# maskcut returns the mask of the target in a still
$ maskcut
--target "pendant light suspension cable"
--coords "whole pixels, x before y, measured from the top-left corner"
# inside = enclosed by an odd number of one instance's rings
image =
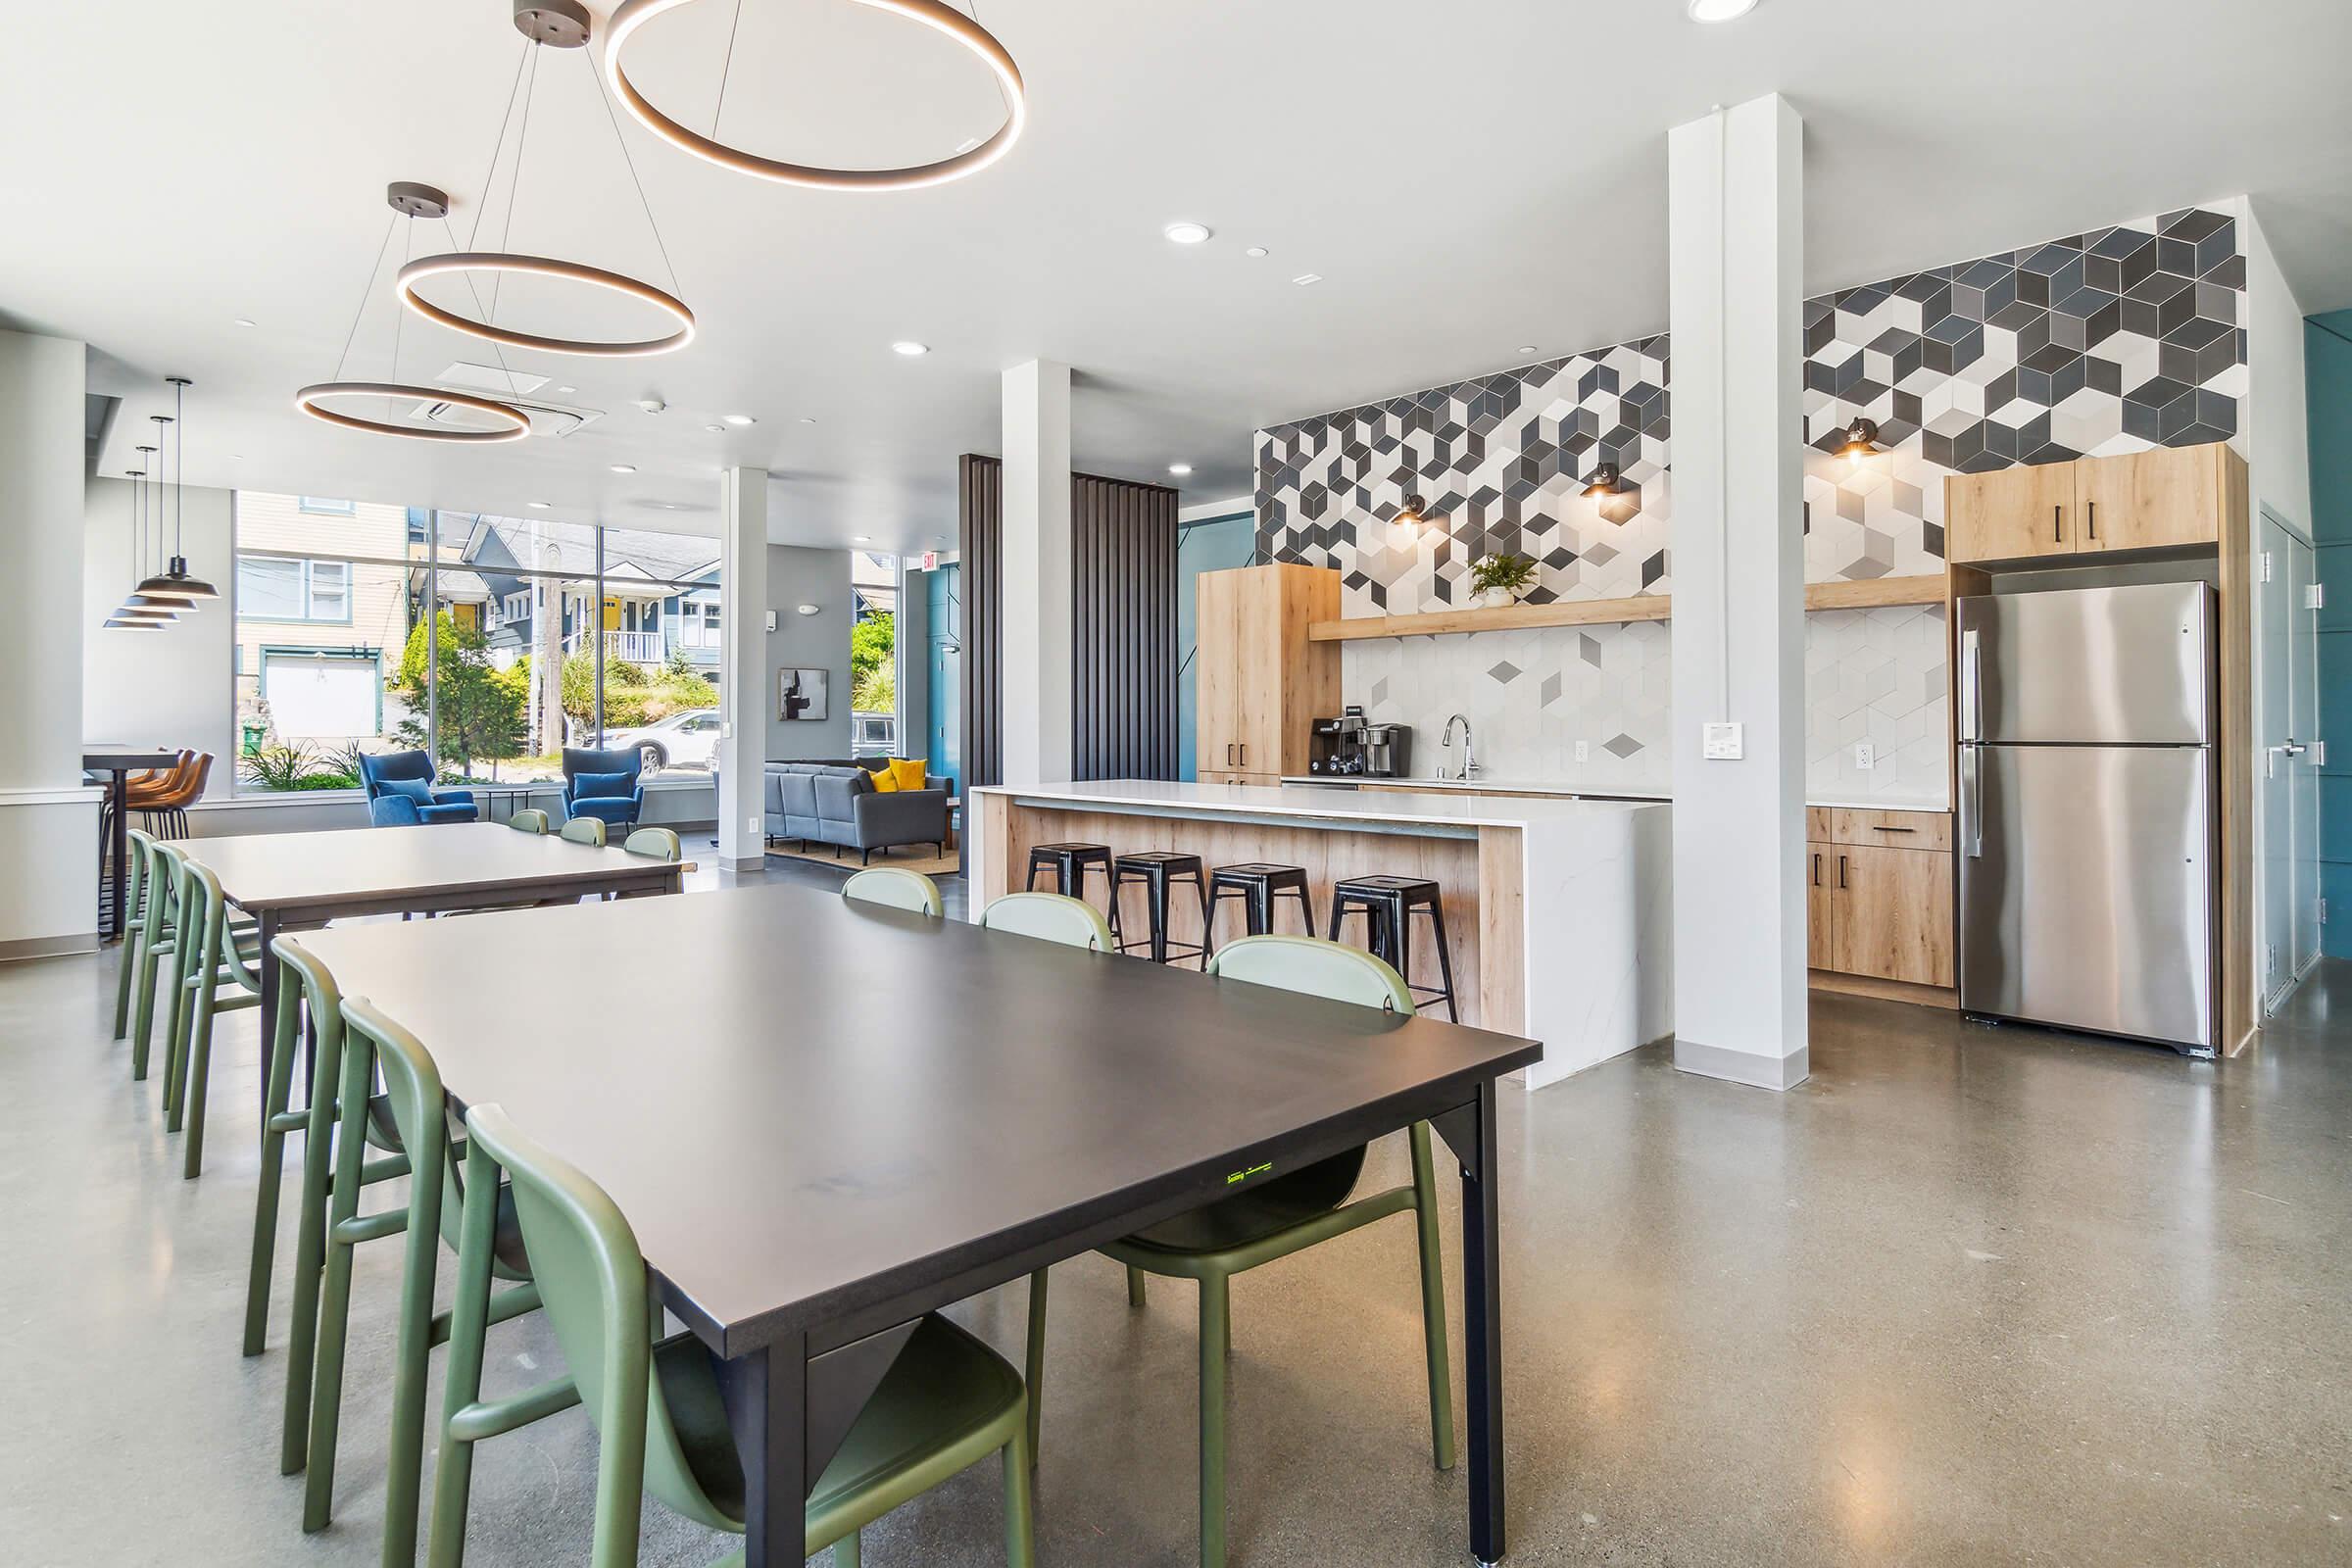
[[[220,597],[216,586],[191,574],[184,553],[184,391],[191,382],[181,375],[166,378],[174,390],[174,416],[157,416],[159,444],[163,443],[163,425],[172,425],[171,509],[172,521],[172,547],[166,570],[139,583],[139,595],[178,599],[189,612],[200,603]],[[156,530],[160,549],[163,500],[159,475],[157,498]]]

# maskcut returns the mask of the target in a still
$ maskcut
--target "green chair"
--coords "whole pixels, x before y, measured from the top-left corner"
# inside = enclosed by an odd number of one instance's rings
[[[1204,1568],[1219,1568],[1225,1561],[1226,1380],[1230,1339],[1230,1282],[1232,1277],[1402,1211],[1416,1216],[1433,1453],[1437,1469],[1451,1469],[1455,1456],[1437,1202],[1430,1127],[1418,1122],[1409,1130],[1412,1182],[1348,1202],[1366,1156],[1361,1147],[1152,1226],[1101,1250],[1129,1269],[1131,1304],[1143,1304],[1142,1275],[1193,1278],[1200,1286],[1200,1559]],[[1415,1005],[1405,982],[1388,963],[1360,950],[1308,936],[1259,935],[1237,939],[1216,950],[1207,970],[1222,979],[1274,987],[1410,1015]],[[1032,1317],[1032,1355],[1043,1340]]]
[[[131,1027],[133,1080],[143,1081],[148,1076],[159,974],[171,978],[172,988],[166,1032],[167,1062],[183,1008],[178,981],[181,973],[176,952],[179,872],[185,856],[176,846],[136,829],[130,829],[131,840],[145,849],[146,867],[143,876],[146,894],[139,936],[139,963]]]
[[[176,953],[180,977],[174,998],[173,1028],[167,1073],[167,1130],[186,1130],[182,1177],[193,1180],[201,1171],[214,1028],[220,1013],[259,1006],[263,988],[258,932],[230,920],[220,883],[211,868],[184,857],[179,869]]]
[[[508,819],[508,825],[514,830],[536,834],[547,834],[550,830],[550,817],[545,809],[524,808],[515,809]]]
[[[462,1559],[474,1438],[495,1214],[485,1197],[511,1176],[514,1204],[550,1319],[600,1438],[592,1568],[634,1568],[644,1492],[704,1526],[735,1532],[744,1530],[746,1486],[711,1357],[690,1335],[654,1340],[660,1320],[637,1239],[613,1201],[585,1176],[532,1140],[492,1103],[467,1114],[467,1184],[447,1397],[428,1559],[431,1568],[456,1568]],[[1006,1560],[1022,1568],[1033,1562],[1031,1478],[1023,1387],[1012,1368],[965,1331],[933,1313],[924,1317],[858,1417],[805,1505],[804,1551],[833,1546],[836,1568],[856,1568],[859,1529],[997,1451],[1003,1454]]]
[[[602,819],[591,816],[574,816],[564,821],[558,835],[565,841],[599,848],[604,847],[607,841],[606,825]]]
[[[631,831],[623,841],[622,848],[625,853],[674,863],[682,860],[682,845],[677,833],[665,827],[640,827]]]
[[[900,868],[873,868],[859,871],[852,875],[843,886],[843,896],[848,899],[887,906],[936,917],[942,916],[944,906],[937,885],[925,874]]]
[[[149,846],[155,842],[153,836],[135,827],[126,830],[123,865],[125,880],[123,926],[119,958],[118,998],[112,1038],[119,1041],[127,1037],[131,1020],[131,1001],[134,979],[143,962],[148,879]]]
[[[445,1241],[455,1246],[464,1194],[441,1080],[434,1062],[415,1037],[361,998],[341,1004],[345,1035],[339,1103],[366,1105],[368,1087],[380,1067],[393,1131],[413,1170],[406,1208],[362,1216],[358,1211],[364,1139],[338,1139],[312,1403],[304,1518],[305,1532],[323,1529],[330,1520],[354,1248],[380,1235],[406,1234],[406,1257],[395,1352],[392,1424],[387,1458],[383,1561],[389,1565],[415,1562],[429,1350],[450,1338],[449,1318],[432,1311],[439,1249]],[[530,1312],[540,1304],[509,1199],[493,1179],[483,1212],[493,1220],[486,1270],[520,1282],[484,1304],[484,1326]],[[484,1419],[478,1437],[495,1436],[571,1406],[581,1398],[571,1376],[550,1380],[502,1401]]]
[[[985,928],[1109,953],[1115,952],[1115,939],[1103,915],[1082,900],[1057,894],[1039,892],[1016,892],[1000,897],[987,906],[979,923]]]

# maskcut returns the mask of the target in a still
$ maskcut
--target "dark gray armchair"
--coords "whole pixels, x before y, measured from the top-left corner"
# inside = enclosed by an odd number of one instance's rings
[[[943,853],[948,834],[948,804],[953,794],[953,779],[934,780],[926,789],[886,793],[875,791],[864,760],[767,762],[765,772],[764,832],[769,839],[822,843],[860,852],[862,863],[869,863],[873,851],[926,843]]]

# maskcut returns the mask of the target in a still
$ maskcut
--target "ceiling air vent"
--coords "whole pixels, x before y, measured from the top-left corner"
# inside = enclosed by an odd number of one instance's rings
[[[563,406],[521,398],[508,397],[499,400],[528,416],[532,435],[561,439],[603,416],[601,411]],[[415,404],[411,416],[427,423],[463,428],[483,428],[483,417],[479,413],[446,401],[424,400]]]

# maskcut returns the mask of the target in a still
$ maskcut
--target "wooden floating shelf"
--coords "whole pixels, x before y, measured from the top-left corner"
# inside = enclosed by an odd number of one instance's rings
[[[1671,594],[1512,605],[1497,609],[1474,608],[1416,613],[1355,617],[1314,622],[1308,628],[1309,641],[1323,642],[1664,620],[1671,617]],[[1807,612],[1945,604],[1948,592],[1944,573],[1873,579],[1841,579],[1806,584],[1805,607]]]

